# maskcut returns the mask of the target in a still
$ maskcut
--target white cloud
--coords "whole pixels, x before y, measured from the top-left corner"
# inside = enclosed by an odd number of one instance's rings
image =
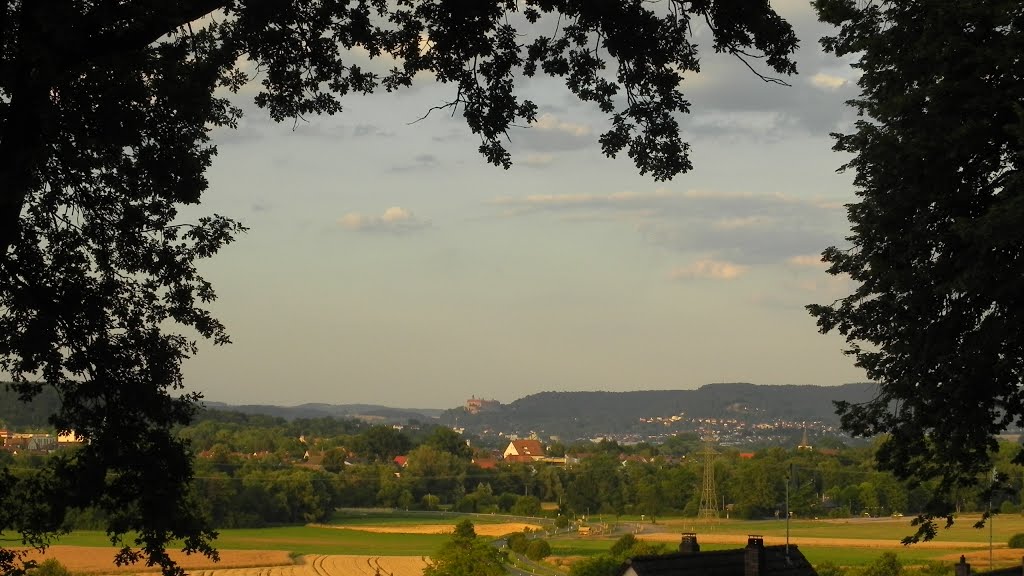
[[[399,164],[391,167],[389,171],[395,173],[418,171],[434,169],[440,166],[440,160],[434,154],[426,153],[422,153],[415,156],[412,163]]]
[[[721,219],[713,223],[713,227],[720,230],[734,230],[753,227],[769,223],[770,219],[760,216],[751,216]]]
[[[585,136],[591,134],[591,129],[589,126],[562,121],[552,114],[546,113],[539,116],[536,121],[532,126],[543,131],[549,131],[560,132],[576,136]]]
[[[539,210],[565,208],[571,208],[584,206],[597,207],[616,207],[642,203],[676,197],[681,198],[685,197],[690,193],[675,193],[660,189],[653,192],[645,193],[627,191],[608,194],[577,193],[563,194],[537,194],[518,197],[507,196],[494,199],[493,204]]]
[[[796,119],[779,111],[757,110],[718,110],[710,109],[687,118],[686,123],[689,129],[706,133],[730,133],[753,134],[765,136],[781,137],[782,132],[794,126]]]
[[[827,263],[823,262],[819,254],[807,254],[803,255],[797,255],[792,257],[787,260],[787,264],[794,267],[803,268],[823,268],[827,267]]]
[[[803,292],[811,294],[825,301],[830,301],[842,298],[850,294],[855,289],[855,285],[846,275],[834,276],[829,276],[801,279],[796,281],[795,285],[797,289]]]
[[[678,191],[662,188],[644,192],[625,191],[611,194],[579,193],[505,196],[492,199],[491,204],[502,208],[506,216],[552,215],[566,221],[616,221],[633,225],[641,235],[653,244],[672,251],[705,256],[742,265],[783,264],[793,257],[810,253],[841,242],[846,225],[840,204],[831,199],[820,197],[804,197],[782,193],[721,192],[698,189]]]
[[[406,233],[430,227],[430,222],[419,218],[409,210],[398,206],[393,206],[384,211],[380,216],[367,215],[356,212],[348,213],[338,219],[338,224],[349,230],[365,232],[377,232]]]
[[[408,210],[397,206],[388,208],[381,217],[382,222],[389,223],[396,223],[414,221],[416,217]]]
[[[744,211],[799,207],[815,210],[836,211],[843,206],[839,203],[822,198],[804,198],[783,194],[757,194],[738,192],[722,192],[694,189],[683,191],[673,191],[661,188],[650,192],[625,191],[608,194],[578,193],[560,194],[535,194],[523,196],[503,196],[490,201],[495,205],[516,207],[528,211],[536,211],[583,208],[625,209],[641,206],[665,210],[672,209],[689,212],[699,207],[712,207],[717,210],[726,207],[745,207]],[[720,223],[723,228],[745,227],[771,218],[756,214],[721,219]]]
[[[747,267],[736,264],[726,261],[715,260],[710,258],[704,258],[696,261],[689,265],[673,269],[669,274],[671,279],[702,279],[725,280],[733,280],[746,273]]]
[[[848,80],[844,78],[824,73],[818,73],[813,76],[810,79],[811,84],[820,89],[828,91],[835,91],[843,87],[848,84]]]
[[[525,158],[517,161],[517,163],[534,167],[538,167],[550,165],[554,160],[554,156],[550,154],[545,154],[535,153],[527,155]]]

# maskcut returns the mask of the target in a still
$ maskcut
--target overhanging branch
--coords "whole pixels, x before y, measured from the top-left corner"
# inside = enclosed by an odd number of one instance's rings
[[[89,36],[81,50],[73,56],[80,60],[86,60],[102,55],[142,49],[179,28],[225,7],[230,0],[190,0],[171,2],[164,0],[150,0],[145,2],[121,3],[114,9],[105,4],[85,16],[85,27]]]

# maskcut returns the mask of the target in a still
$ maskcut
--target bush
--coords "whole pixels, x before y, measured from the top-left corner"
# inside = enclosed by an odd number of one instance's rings
[[[516,532],[508,536],[507,540],[509,548],[518,554],[522,554],[526,552],[528,545],[527,539],[524,533],[520,532]]]
[[[440,503],[440,497],[436,495],[431,494],[427,494],[422,497],[421,501],[421,505],[424,510],[435,510],[439,509]]]
[[[608,555],[603,554],[596,556],[583,559],[573,563],[570,568],[569,572],[569,576],[615,576],[617,573],[621,564],[618,560]]]
[[[88,508],[70,508],[66,513],[62,528],[70,531],[75,530],[102,530],[106,528],[107,522],[107,516],[101,511],[95,508],[90,507]]]
[[[508,512],[516,503],[518,499],[517,495],[510,493],[506,492],[501,494],[498,498],[498,506],[501,511]]]
[[[948,562],[929,562],[912,572],[918,576],[953,576],[955,569],[955,564]]]
[[[1020,512],[1020,507],[1012,502],[1007,500],[1002,503],[999,508],[1000,513],[1005,514],[1017,513]]]
[[[664,543],[653,543],[638,539],[632,534],[625,534],[617,540],[609,550],[610,556],[620,562],[632,557],[639,556],[659,555],[667,553]]]
[[[1024,533],[1017,533],[1010,537],[1008,544],[1008,548],[1015,548],[1019,549],[1024,548]]]
[[[845,576],[845,571],[839,566],[831,562],[826,561],[814,566],[815,570],[819,576]]]
[[[538,516],[541,510],[541,504],[539,499],[534,496],[522,496],[517,499],[515,504],[510,511],[512,514],[522,516]]]
[[[567,528],[569,524],[569,520],[567,516],[559,514],[556,518],[554,523],[555,527],[559,529],[563,529]]]
[[[50,558],[45,560],[36,567],[28,572],[29,576],[71,576],[70,571],[57,560],[54,558]]]
[[[864,576],[901,576],[903,571],[902,565],[897,556],[894,552],[884,552],[873,562],[864,568]]]
[[[541,539],[537,539],[530,542],[526,550],[525,554],[530,560],[537,561],[547,557],[551,554],[551,547],[547,541]]]
[[[636,537],[632,534],[626,534],[619,538],[613,545],[610,550],[611,555],[616,558],[628,555],[629,551],[636,545],[637,541]]]
[[[840,506],[842,507],[837,507],[831,510],[828,515],[831,518],[848,518],[852,516],[851,509],[847,506]]]

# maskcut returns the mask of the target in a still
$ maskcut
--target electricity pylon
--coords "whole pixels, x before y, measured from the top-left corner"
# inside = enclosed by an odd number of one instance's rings
[[[706,436],[704,450],[702,453],[704,457],[703,483],[698,517],[702,519],[717,519],[719,515],[718,500],[716,492],[714,469],[714,460],[718,453],[713,449],[711,443],[713,438]]]

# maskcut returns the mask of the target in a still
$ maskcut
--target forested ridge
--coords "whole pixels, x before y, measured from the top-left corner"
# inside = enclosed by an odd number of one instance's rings
[[[600,418],[611,417],[634,419],[639,417],[664,416],[682,413],[707,417],[722,417],[748,414],[766,418],[788,418],[803,417],[838,422],[832,402],[837,400],[860,401],[872,398],[877,388],[871,383],[854,383],[835,386],[795,385],[765,385],[746,383],[718,383],[704,385],[694,390],[646,390],[615,392],[600,391],[544,392],[530,395],[511,402],[506,412],[535,417],[554,417],[559,416]]]
[[[447,411],[419,408],[396,408],[377,405],[310,403],[294,406],[256,405],[236,405],[220,402],[205,402],[209,411],[223,411],[278,417],[287,420],[301,419],[362,417],[389,423],[404,423],[411,420],[428,421],[440,414],[442,423],[466,426],[506,426],[510,432],[519,429],[547,429],[553,434],[570,423],[574,431],[611,433],[629,430],[641,417],[668,416],[684,413],[696,417],[715,418],[780,419],[818,421],[833,425],[838,423],[833,401],[863,402],[872,399],[878,390],[871,383],[853,383],[835,386],[795,385],[763,385],[744,383],[714,383],[692,390],[646,390],[619,392],[597,391],[548,391],[529,395],[502,406],[499,411],[468,415],[460,405]],[[51,388],[28,404],[19,402],[15,393],[0,385],[0,422],[15,426],[46,427],[46,417],[60,401]]]
[[[839,423],[833,402],[844,401],[856,404],[870,400],[878,393],[876,385],[869,383],[853,383],[836,386],[790,385],[761,385],[746,383],[714,383],[692,390],[649,390],[618,392],[600,391],[552,391],[528,395],[494,411],[468,415],[461,409],[450,410],[442,418],[442,422],[459,425],[475,431],[490,429],[519,433],[536,431],[568,438],[591,437],[595,435],[632,433],[645,429],[640,420],[684,414],[691,418],[726,418],[749,422],[768,422],[778,420],[820,422],[833,427]]]
[[[359,417],[367,419],[378,419],[390,422],[403,422],[411,419],[427,420],[440,414],[444,410],[424,408],[398,408],[372,404],[348,404],[306,403],[294,406],[281,406],[266,404],[233,404],[221,402],[203,402],[207,408],[254,414],[263,414],[282,417],[286,419],[330,417],[340,418],[351,417]]]

